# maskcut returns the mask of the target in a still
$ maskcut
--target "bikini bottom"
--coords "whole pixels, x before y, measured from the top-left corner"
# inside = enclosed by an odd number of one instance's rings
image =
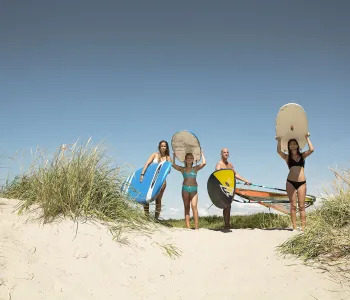
[[[302,186],[302,185],[306,183],[306,181],[296,182],[298,181],[292,181],[287,179],[287,182],[291,183],[293,185],[296,190],[298,190],[298,188]]]
[[[182,188],[182,190],[187,192],[190,193],[197,192],[197,186],[191,186],[183,185]]]

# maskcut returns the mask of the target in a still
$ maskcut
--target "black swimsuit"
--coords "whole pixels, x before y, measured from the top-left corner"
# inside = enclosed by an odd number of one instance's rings
[[[303,167],[305,166],[305,161],[303,157],[301,155],[301,159],[300,157],[299,161],[295,161],[293,158],[289,157],[288,160],[288,165],[289,169],[294,166],[298,166]],[[287,178],[287,182],[291,183],[297,191],[299,187],[306,183],[306,181],[296,182],[298,181],[292,181],[288,179]]]

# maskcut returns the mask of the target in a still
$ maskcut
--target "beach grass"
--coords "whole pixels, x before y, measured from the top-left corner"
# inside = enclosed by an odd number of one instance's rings
[[[290,227],[291,225],[289,216],[270,213],[255,213],[257,214],[245,215],[235,215],[231,216],[230,221],[232,229],[282,229]],[[219,230],[223,228],[224,221],[222,216],[204,216],[199,218],[199,227],[214,230]],[[163,225],[172,227],[185,228],[185,219],[170,219],[161,221]],[[192,224],[193,222],[192,218],[191,220]]]
[[[322,198],[323,205],[307,215],[307,225],[304,233],[294,236],[282,244],[278,248],[279,252],[284,255],[291,255],[302,259],[308,263],[314,263],[334,273],[335,267],[338,274],[342,274],[342,278],[350,280],[350,267],[349,263],[350,253],[350,169],[339,171],[331,170],[335,176],[331,191],[324,189],[325,196]]]
[[[39,218],[45,223],[51,222],[60,217],[67,217],[74,220],[83,219],[96,219],[109,225],[112,231],[118,239],[122,230],[134,230],[149,231],[156,223],[154,219],[145,216],[141,205],[135,203],[121,194],[120,189],[122,182],[125,177],[123,173],[123,167],[112,167],[111,161],[106,154],[107,150],[103,142],[93,146],[90,139],[85,143],[75,143],[71,145],[61,145],[53,154],[49,155],[43,150],[38,148],[33,155],[32,162],[27,171],[11,180],[7,181],[2,191],[2,196],[6,198],[23,200],[18,209],[19,213],[30,210],[38,210]]]

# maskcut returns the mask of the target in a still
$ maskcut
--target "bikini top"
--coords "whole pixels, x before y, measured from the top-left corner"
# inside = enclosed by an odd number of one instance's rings
[[[192,178],[196,178],[196,174],[197,175],[193,168],[192,169],[190,173],[187,173],[185,170],[183,173],[183,177],[186,178],[190,178],[188,177]]]
[[[159,161],[159,155],[158,155],[153,159],[152,163],[156,163],[156,165]]]
[[[293,158],[289,157],[288,160],[288,165],[289,169],[294,166],[304,167],[305,165],[305,161],[303,157],[301,155],[301,159],[300,157],[299,161],[295,161]]]

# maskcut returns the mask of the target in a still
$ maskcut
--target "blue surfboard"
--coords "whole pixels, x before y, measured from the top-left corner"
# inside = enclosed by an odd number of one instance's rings
[[[168,161],[166,161],[159,163],[153,163],[149,165],[144,175],[142,182],[140,182],[140,177],[143,167],[137,170],[127,178],[122,185],[121,189],[123,194],[127,195],[131,198],[139,203],[144,204],[148,203],[153,201],[159,193],[164,182],[172,167],[172,163]]]

